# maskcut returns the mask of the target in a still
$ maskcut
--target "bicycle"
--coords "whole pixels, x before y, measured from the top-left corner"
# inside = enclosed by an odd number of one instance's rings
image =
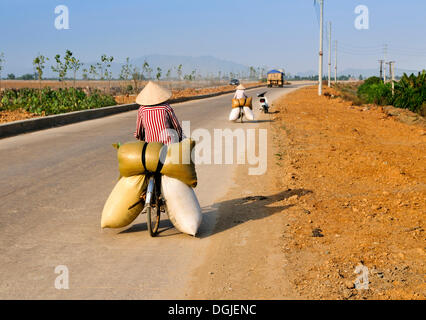
[[[158,235],[158,232],[160,223],[161,213],[167,213],[167,209],[166,205],[165,200],[161,192],[161,174],[155,173],[149,173],[146,177],[148,180],[146,191],[141,195],[141,199],[136,203],[129,208],[129,210],[141,203],[144,202],[144,209],[142,210],[142,214],[146,213],[146,220],[147,228],[152,238]]]
[[[243,123],[244,111],[243,107],[239,107],[239,118],[237,119],[240,119],[240,122]]]

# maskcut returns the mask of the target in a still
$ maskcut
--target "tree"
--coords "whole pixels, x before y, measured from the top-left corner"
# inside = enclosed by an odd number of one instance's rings
[[[261,70],[261,78],[263,79],[265,77],[266,67],[262,67]]]
[[[179,80],[182,80],[182,73],[183,73],[182,69],[183,65],[181,63],[177,68],[177,72]]]
[[[162,69],[159,67],[157,67],[157,74],[156,75],[157,81],[159,81],[161,77],[162,73]]]
[[[135,66],[134,68],[133,66],[132,75],[132,79],[134,83],[134,89],[137,93],[138,89],[138,81],[141,76],[141,75],[138,68]]]
[[[17,79],[28,80],[34,80],[34,75],[32,74],[25,74],[20,77]]]
[[[85,67],[82,71],[82,77],[84,80],[88,80],[88,69],[86,68]]]
[[[112,73],[110,70],[111,64],[114,59],[113,56],[107,57],[106,53],[101,56],[101,60],[100,64],[98,61],[97,66],[99,71],[100,79],[101,80],[107,79],[109,84],[109,90],[111,90],[111,83]]]
[[[83,63],[79,62],[81,61],[79,60],[74,57],[69,57],[69,59],[68,60],[70,69],[73,70],[73,87],[75,87],[76,76],[77,72],[83,64]]]
[[[130,70],[131,65],[129,63],[129,57],[126,58],[126,63],[122,65],[121,70],[119,77],[120,80],[128,80],[131,73],[131,68]]]
[[[7,75],[7,79],[12,80],[16,78],[16,76],[12,73]]]
[[[250,66],[249,71],[249,75],[250,73],[249,78],[252,79],[256,79],[256,69],[252,66]]]
[[[98,75],[97,68],[95,65],[90,65],[89,74],[89,75],[93,75],[93,78],[91,79],[95,79]]]
[[[111,68],[111,64],[114,59],[114,57],[113,56],[107,57],[104,53],[101,57],[102,64],[104,65],[104,75],[108,80],[109,91],[111,91],[111,85],[112,73],[110,69]]]
[[[170,80],[171,72],[173,70],[169,69],[168,68],[166,75],[166,79],[169,80]]]
[[[39,84],[39,92],[40,104],[41,102],[41,82],[43,74],[43,69],[45,68],[45,64],[47,60],[50,60],[48,58],[40,54],[38,56],[37,55],[33,61],[33,63],[34,67],[37,73]]]
[[[184,76],[184,79],[187,80],[192,81],[196,79],[196,70],[194,70],[190,73],[192,74],[188,74]]]
[[[5,61],[4,57],[4,53],[2,52],[0,52],[0,90],[1,88],[1,76],[3,68],[3,65]]]
[[[123,65],[122,66],[121,71],[119,77],[120,80],[125,80],[125,86],[127,85],[127,81],[128,81],[131,74],[131,66],[129,63],[129,57],[126,58],[126,63]],[[123,90],[123,87],[122,88]]]
[[[58,73],[58,78],[60,82],[64,81],[65,78],[68,70],[70,61],[70,57],[72,56],[72,52],[70,50],[66,50],[65,56],[64,57],[64,61],[62,62],[59,54],[55,55],[56,66],[51,66],[51,68],[54,72]]]
[[[149,65],[149,64],[145,59],[144,62],[142,66],[142,75],[146,75],[146,78],[150,79],[150,73],[152,70]]]

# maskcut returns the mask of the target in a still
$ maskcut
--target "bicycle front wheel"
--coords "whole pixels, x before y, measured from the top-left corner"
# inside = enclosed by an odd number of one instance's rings
[[[155,237],[158,233],[159,226],[160,222],[160,209],[159,211],[158,206],[156,207],[151,207],[149,204],[146,208],[146,221],[148,230],[150,233],[151,237]]]

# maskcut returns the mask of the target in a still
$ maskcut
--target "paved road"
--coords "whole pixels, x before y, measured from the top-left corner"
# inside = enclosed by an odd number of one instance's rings
[[[100,217],[104,203],[118,178],[116,155],[111,143],[133,140],[132,131],[135,125],[136,111],[113,116],[27,134],[0,140],[0,299],[181,299],[192,270],[203,261],[205,248],[209,245],[209,234],[215,223],[215,200],[224,195],[232,184],[232,175],[235,165],[202,165],[197,168],[199,183],[196,192],[204,213],[203,223],[197,238],[178,233],[166,218],[162,223],[163,232],[156,238],[149,238],[143,214],[130,227],[116,230],[100,230]],[[173,105],[178,119],[191,121],[191,129],[204,128],[212,132],[214,128],[256,128],[258,123],[235,124],[227,122],[231,94],[223,96]],[[55,279],[64,273],[55,274],[55,267],[65,265],[69,273],[69,290],[59,290],[55,288]],[[267,96],[271,101],[295,87],[280,89],[269,89]],[[252,95],[266,89],[261,88],[247,91]],[[266,115],[256,115],[257,120]]]

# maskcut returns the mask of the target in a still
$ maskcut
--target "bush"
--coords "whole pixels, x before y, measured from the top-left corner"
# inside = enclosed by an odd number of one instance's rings
[[[360,105],[368,103],[372,103],[380,105],[392,105],[399,108],[403,108],[419,114],[426,117],[426,69],[421,72],[419,72],[417,76],[404,74],[399,81],[394,81],[394,93],[392,96],[392,82],[384,84],[382,80],[378,77],[371,77],[367,79],[360,85],[357,83],[340,83],[334,86],[340,93],[340,95],[343,99],[351,101],[356,105]]]
[[[29,112],[37,114],[44,114],[46,115],[64,113],[73,111],[97,108],[114,105],[117,104],[111,95],[104,94],[97,90],[88,95],[81,89],[76,89],[72,88],[53,90],[50,88],[45,88],[41,90],[35,89],[9,89],[2,92],[0,96],[0,110],[8,110],[23,109]]]
[[[391,104],[392,100],[392,93],[391,84],[389,83],[384,84],[379,77],[372,77],[368,79],[358,88],[357,93],[358,98],[364,103],[372,103],[380,105],[384,105]]]
[[[363,85],[369,86],[374,84],[378,84],[382,83],[382,79],[376,76],[373,76],[368,78],[364,81]]]
[[[423,72],[418,74],[418,77],[412,74],[408,77],[405,73],[399,82],[395,83],[395,93],[393,101],[393,104],[395,107],[408,109],[411,111],[423,114],[426,102],[426,70],[423,70]]]

